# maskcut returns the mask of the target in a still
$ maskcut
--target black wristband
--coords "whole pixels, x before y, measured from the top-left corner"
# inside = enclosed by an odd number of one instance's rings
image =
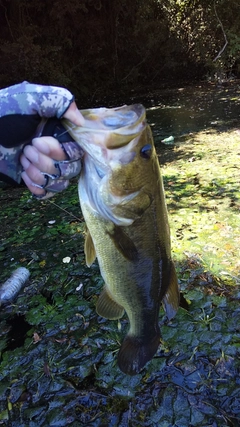
[[[45,125],[41,136],[51,136],[55,138],[61,143],[73,141],[73,139],[66,130],[63,126],[60,120],[54,117],[55,118],[49,118]]]

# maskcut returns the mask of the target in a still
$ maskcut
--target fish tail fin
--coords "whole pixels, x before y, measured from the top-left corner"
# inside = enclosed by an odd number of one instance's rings
[[[134,375],[138,374],[148,361],[152,359],[157,350],[160,343],[160,330],[151,339],[147,338],[143,338],[127,335],[123,342],[118,354],[118,363],[119,367],[124,374]]]

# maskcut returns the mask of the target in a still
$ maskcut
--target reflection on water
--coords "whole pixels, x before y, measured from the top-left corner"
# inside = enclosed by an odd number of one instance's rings
[[[206,87],[191,87],[175,89],[163,91],[153,98],[145,100],[145,104],[147,107],[147,115],[149,123],[152,128],[156,143],[166,137],[171,135],[178,137],[199,131],[214,127],[218,127],[221,129],[234,123],[238,120],[240,112],[240,89],[237,84],[230,87],[224,87],[214,88],[210,86]]]

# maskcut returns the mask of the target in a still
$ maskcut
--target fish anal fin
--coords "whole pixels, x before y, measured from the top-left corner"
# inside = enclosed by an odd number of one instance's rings
[[[138,251],[133,241],[132,240],[125,232],[122,228],[118,226],[114,226],[111,230],[107,231],[107,233],[113,242],[118,251],[129,261],[133,262],[138,260]]]
[[[129,335],[127,335],[123,342],[118,354],[118,365],[122,372],[129,375],[134,375],[138,374],[148,361],[152,359],[158,348],[160,343],[160,332],[158,332],[150,339],[145,339]]]
[[[180,295],[179,290],[177,277],[175,267],[173,261],[171,264],[169,286],[165,294],[162,302],[163,304],[164,309],[169,320],[171,320],[176,314],[178,310],[179,306]]]
[[[90,267],[95,260],[96,258],[96,253],[92,237],[88,229],[86,229],[86,233],[85,237],[84,248],[85,257],[87,266]]]
[[[105,286],[99,297],[98,302],[97,300],[96,310],[99,315],[110,320],[113,320],[118,319],[122,317],[124,313],[124,308],[120,305],[112,298],[107,289],[106,286]]]

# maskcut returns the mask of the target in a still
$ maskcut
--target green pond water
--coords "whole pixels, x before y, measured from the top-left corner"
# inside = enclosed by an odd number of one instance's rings
[[[0,308],[0,425],[17,427],[62,426],[91,426],[236,427],[240,425],[240,289],[240,229],[239,224],[240,200],[239,189],[240,177],[239,86],[237,82],[233,85],[214,87],[206,85],[153,92],[129,101],[143,103],[148,107],[147,114],[153,133],[162,168],[172,234],[172,247],[182,293],[182,302],[178,314],[171,322],[167,322],[162,308],[159,317],[162,334],[162,342],[156,355],[138,375],[131,377],[124,375],[117,366],[117,352],[129,325],[125,316],[120,323],[103,319],[96,315],[95,307],[103,282],[96,262],[90,269],[86,267],[83,253],[84,225],[78,201],[76,179],[65,192],[48,201],[39,202],[31,198],[27,189],[2,186],[0,193],[1,212],[0,275],[1,284],[19,266],[26,266],[31,272],[30,280],[13,303]],[[170,146],[160,141],[171,136],[175,137]]]

